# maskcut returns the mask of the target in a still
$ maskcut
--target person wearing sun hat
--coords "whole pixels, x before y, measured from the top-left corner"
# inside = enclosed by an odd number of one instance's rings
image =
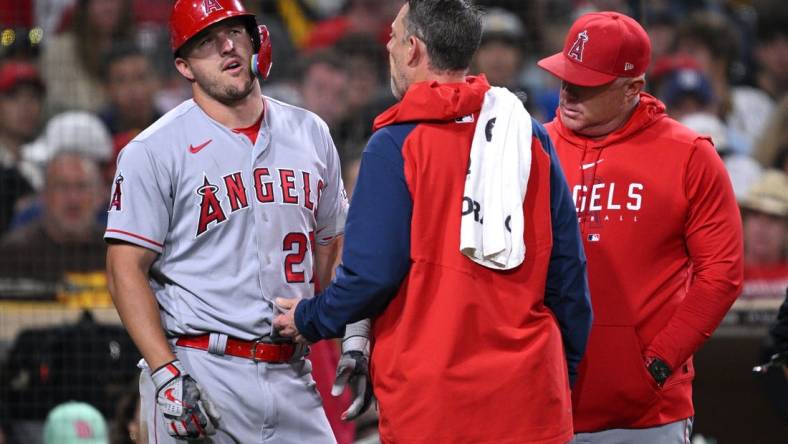
[[[788,176],[781,170],[771,169],[765,171],[757,182],[752,185],[740,201],[744,231],[745,257],[745,278],[742,299],[754,299],[779,301],[783,300],[788,283]]]
[[[45,423],[43,440],[43,444],[108,444],[107,424],[101,413],[94,407],[86,403],[71,401],[56,406],[48,415]]]
[[[709,337],[741,291],[743,270],[742,229],[735,197],[724,166],[711,141],[668,117],[663,103],[643,91],[652,47],[645,30],[632,18],[614,11],[584,14],[571,26],[562,51],[539,61],[537,65],[562,80],[556,119],[546,125],[574,198],[588,263],[588,274],[594,319],[587,350],[572,394],[575,443],[688,443],[694,412],[692,401],[693,355]]]

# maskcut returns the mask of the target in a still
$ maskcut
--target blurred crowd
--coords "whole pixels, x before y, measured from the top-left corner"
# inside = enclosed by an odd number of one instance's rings
[[[0,298],[52,299],[80,293],[80,288],[105,288],[103,228],[117,153],[138,133],[190,95],[189,85],[174,69],[169,46],[168,18],[171,2],[166,0],[0,0],[0,249]],[[482,43],[473,63],[474,73],[484,73],[491,84],[525,92],[529,112],[543,123],[554,118],[560,84],[536,66],[535,61],[560,49],[569,24],[581,14],[595,10],[617,10],[638,19],[648,31],[653,45],[653,60],[646,78],[649,91],[665,103],[670,116],[712,139],[729,172],[742,211],[745,241],[745,286],[740,301],[782,301],[788,282],[788,8],[779,0],[632,1],[618,0],[488,0],[476,2],[486,11]],[[372,119],[394,102],[389,87],[386,47],[390,25],[402,0],[245,0],[245,4],[271,32],[274,50],[272,74],[263,86],[264,94],[309,109],[327,122],[341,156],[346,188],[351,195],[361,152],[371,133]],[[89,298],[84,305],[108,303],[108,298]]]

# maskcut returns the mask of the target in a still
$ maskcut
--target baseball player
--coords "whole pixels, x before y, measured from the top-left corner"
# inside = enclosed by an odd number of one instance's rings
[[[182,103],[136,137],[120,154],[112,192],[106,233],[110,290],[121,318],[143,356],[140,388],[143,419],[147,424],[149,442],[178,442],[209,437],[213,443],[335,443],[310,371],[305,348],[272,334],[275,295],[313,296],[315,281],[327,281],[338,250],[347,207],[338,157],[326,125],[312,113],[263,96],[253,70],[264,78],[270,69],[270,42],[265,27],[258,27],[253,15],[246,12],[238,0],[179,0],[174,3],[170,24],[176,68],[192,85],[193,99]]]

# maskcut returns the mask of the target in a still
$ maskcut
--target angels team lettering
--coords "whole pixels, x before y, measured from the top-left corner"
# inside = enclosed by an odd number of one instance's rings
[[[638,211],[642,208],[642,193],[645,187],[640,183],[630,183],[628,186],[617,189],[617,183],[609,183],[599,182],[594,184],[590,187],[586,185],[575,185],[572,190],[573,199],[576,205],[576,212],[581,213],[587,211],[621,210]]]
[[[312,176],[310,172],[284,168],[272,169],[261,167],[252,171],[251,187],[255,190],[251,194],[242,172],[234,172],[224,176],[219,180],[213,180],[204,175],[202,183],[194,192],[200,197],[199,203],[200,209],[197,230],[197,236],[222,223],[232,214],[249,206],[249,195],[253,196],[258,204],[268,204],[299,205],[310,211],[316,211],[321,193],[325,186],[322,180],[318,179],[316,184],[312,184]]]

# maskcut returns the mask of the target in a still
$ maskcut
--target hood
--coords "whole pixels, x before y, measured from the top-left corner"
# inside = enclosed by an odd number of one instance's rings
[[[553,121],[554,126],[558,132],[559,136],[576,146],[601,149],[628,138],[667,116],[665,112],[665,105],[660,101],[654,97],[646,93],[640,93],[640,101],[632,115],[626,123],[617,130],[598,140],[593,140],[575,133],[571,130],[563,126],[560,116],[560,112],[556,111],[556,116]]]
[[[407,122],[438,121],[450,121],[480,111],[485,93],[490,87],[484,74],[477,76],[467,76],[464,83],[439,83],[435,81],[427,81],[412,84],[401,101],[386,110],[374,120],[373,131],[392,124]]]

